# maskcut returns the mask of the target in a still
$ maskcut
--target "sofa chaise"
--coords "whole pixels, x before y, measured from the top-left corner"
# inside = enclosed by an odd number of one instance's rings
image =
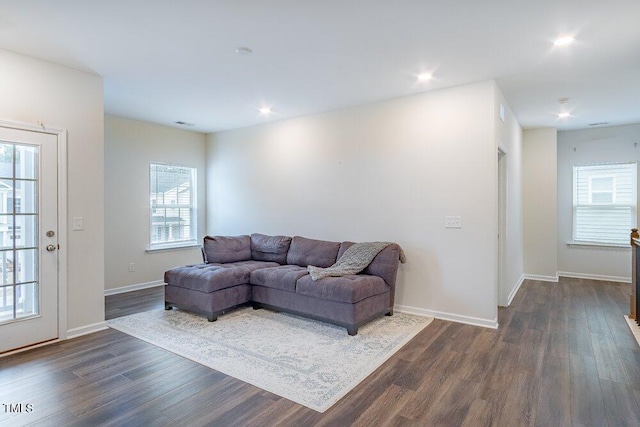
[[[361,273],[339,277],[327,277],[314,281],[308,273],[306,266],[331,267],[354,242],[334,242],[310,239],[302,237],[272,236],[254,234],[241,236],[208,236],[204,238],[203,253],[203,263],[175,268],[165,273],[165,308],[169,310],[174,307],[206,315],[209,321],[215,321],[218,316],[241,305],[252,304],[255,309],[264,308],[291,313],[335,324],[346,328],[349,335],[356,335],[359,327],[380,315],[393,315],[395,285],[401,248],[393,243],[383,249]]]

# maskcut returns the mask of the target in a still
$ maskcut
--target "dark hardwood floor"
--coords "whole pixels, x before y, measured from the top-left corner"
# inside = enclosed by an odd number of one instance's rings
[[[510,308],[499,309],[500,328],[495,330],[436,320],[324,415],[111,329],[0,359],[0,404],[32,404],[32,412],[9,414],[0,405],[0,425],[94,426],[99,425],[173,425],[188,426],[207,425],[304,426],[313,425],[476,426],[561,425],[640,426],[640,350],[623,317],[628,310],[630,285],[565,278],[559,283],[525,281]],[[107,297],[107,318],[111,318],[163,306],[160,288]]]

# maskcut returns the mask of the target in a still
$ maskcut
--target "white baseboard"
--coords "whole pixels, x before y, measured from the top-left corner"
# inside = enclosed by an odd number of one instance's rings
[[[508,299],[506,307],[510,306],[514,298],[521,286],[525,279],[525,275],[523,273],[520,278],[516,285],[511,292],[508,297]]]
[[[524,274],[524,279],[540,281],[557,282],[559,281],[558,275],[554,276],[532,275],[534,274]]]
[[[66,339],[70,339],[85,335],[103,330],[108,329],[107,323],[104,321],[68,330],[66,335]]]
[[[155,287],[164,286],[164,281],[160,280],[155,281],[147,282],[136,284],[115,288],[109,289],[105,289],[104,294],[106,296],[124,293],[139,290]]]
[[[563,277],[575,278],[595,280],[604,281],[609,281],[625,283],[631,283],[632,281],[630,277],[613,276],[588,274],[569,272],[557,272],[558,276]]]
[[[437,311],[408,306],[398,305],[394,305],[394,311],[422,316],[429,316],[444,320],[450,321],[494,329],[498,328],[497,318],[492,320],[473,317],[444,312]]]

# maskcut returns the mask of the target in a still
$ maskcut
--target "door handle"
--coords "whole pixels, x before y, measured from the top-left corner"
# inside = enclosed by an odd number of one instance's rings
[[[56,250],[56,246],[52,244],[50,244],[46,246],[46,250],[50,252],[52,252]]]

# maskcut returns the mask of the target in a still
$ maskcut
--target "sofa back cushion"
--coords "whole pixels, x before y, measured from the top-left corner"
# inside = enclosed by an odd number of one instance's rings
[[[294,236],[292,240],[287,256],[287,264],[294,265],[298,265],[304,267],[311,265],[325,268],[331,266],[336,262],[338,251],[340,247],[340,243],[310,239],[298,236]]]
[[[373,275],[381,277],[389,286],[394,287],[399,263],[400,247],[396,244],[391,244],[381,251],[365,269],[361,272],[362,274]],[[347,249],[355,243],[349,241],[341,243],[337,258],[339,260]]]
[[[283,236],[269,236],[257,233],[253,233],[250,238],[251,256],[252,260],[261,261],[269,261],[276,262],[280,264],[286,264],[287,256],[291,242],[291,237]]]
[[[226,263],[251,260],[251,253],[250,236],[246,235],[240,236],[206,236],[204,239],[203,251],[204,255],[204,261],[207,263]]]

